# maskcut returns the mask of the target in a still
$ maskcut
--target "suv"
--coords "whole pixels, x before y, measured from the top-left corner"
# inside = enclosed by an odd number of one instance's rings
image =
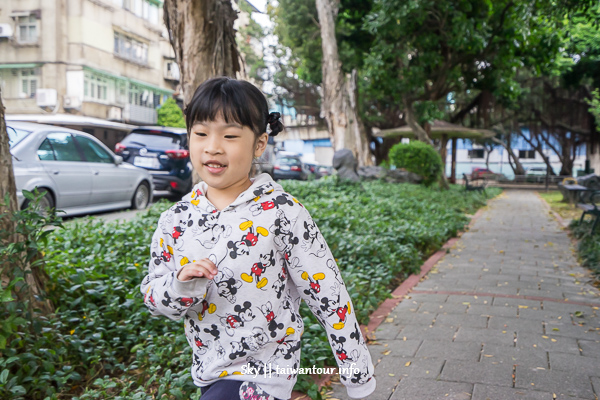
[[[302,161],[300,155],[280,154],[279,152],[278,157],[275,161],[273,169],[273,177],[275,180],[284,179],[288,179],[307,180],[310,174],[310,170],[308,168]]]
[[[124,161],[148,170],[152,176],[155,190],[166,190],[183,195],[189,192],[192,187],[192,174],[193,168],[190,161],[187,139],[187,129],[157,126],[144,126],[135,129],[120,142],[115,145],[115,153],[123,157]]]

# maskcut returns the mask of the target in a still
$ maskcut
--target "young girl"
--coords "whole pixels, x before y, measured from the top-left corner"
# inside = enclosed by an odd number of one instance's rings
[[[250,179],[251,163],[264,152],[268,141],[267,124],[273,137],[283,129],[278,113],[270,113],[263,93],[248,82],[222,77],[208,80],[199,86],[185,112],[191,163],[202,180],[184,198],[162,214],[152,240],[149,272],[141,284],[144,301],[154,315],[163,315],[174,320],[184,318],[186,338],[194,351],[191,372],[194,383],[202,388],[202,400],[289,399],[298,373],[300,358],[300,338],[303,332],[303,321],[298,311],[301,299],[305,301],[326,331],[340,370],[341,381],[352,398],[364,398],[375,390],[372,361],[355,316],[355,312],[334,258],[307,210],[266,173]]]

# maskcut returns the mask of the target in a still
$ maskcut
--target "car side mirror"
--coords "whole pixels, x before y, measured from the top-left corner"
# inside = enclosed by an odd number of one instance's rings
[[[114,157],[114,161],[115,165],[119,165],[123,163],[123,157],[118,155],[115,155]]]

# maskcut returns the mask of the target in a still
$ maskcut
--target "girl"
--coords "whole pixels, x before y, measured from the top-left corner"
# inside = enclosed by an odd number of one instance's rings
[[[209,79],[199,86],[185,112],[191,163],[202,180],[184,198],[162,214],[152,240],[149,270],[141,285],[144,301],[154,315],[163,315],[174,320],[184,318],[186,337],[193,350],[191,374],[195,384],[201,387],[202,400],[289,399],[298,374],[303,321],[298,312],[301,299],[305,301],[326,331],[340,370],[341,381],[352,398],[366,397],[375,390],[372,361],[355,316],[354,310],[334,258],[307,210],[266,173],[250,179],[251,163],[264,152],[268,141],[267,124],[272,137],[283,130],[279,113],[269,113],[265,96],[250,83],[225,77]]]

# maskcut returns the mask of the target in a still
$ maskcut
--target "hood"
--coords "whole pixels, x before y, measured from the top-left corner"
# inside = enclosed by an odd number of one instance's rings
[[[232,203],[221,211],[233,208],[237,206],[245,204],[250,201],[258,201],[264,198],[270,198],[284,192],[283,187],[274,181],[270,175],[266,173],[262,173],[256,177],[251,179],[252,185],[238,196]],[[200,206],[201,209],[207,209],[207,211],[214,212],[215,207],[205,196],[208,188],[206,183],[203,181],[195,185],[190,193],[186,194],[181,201],[189,202],[196,206]]]

